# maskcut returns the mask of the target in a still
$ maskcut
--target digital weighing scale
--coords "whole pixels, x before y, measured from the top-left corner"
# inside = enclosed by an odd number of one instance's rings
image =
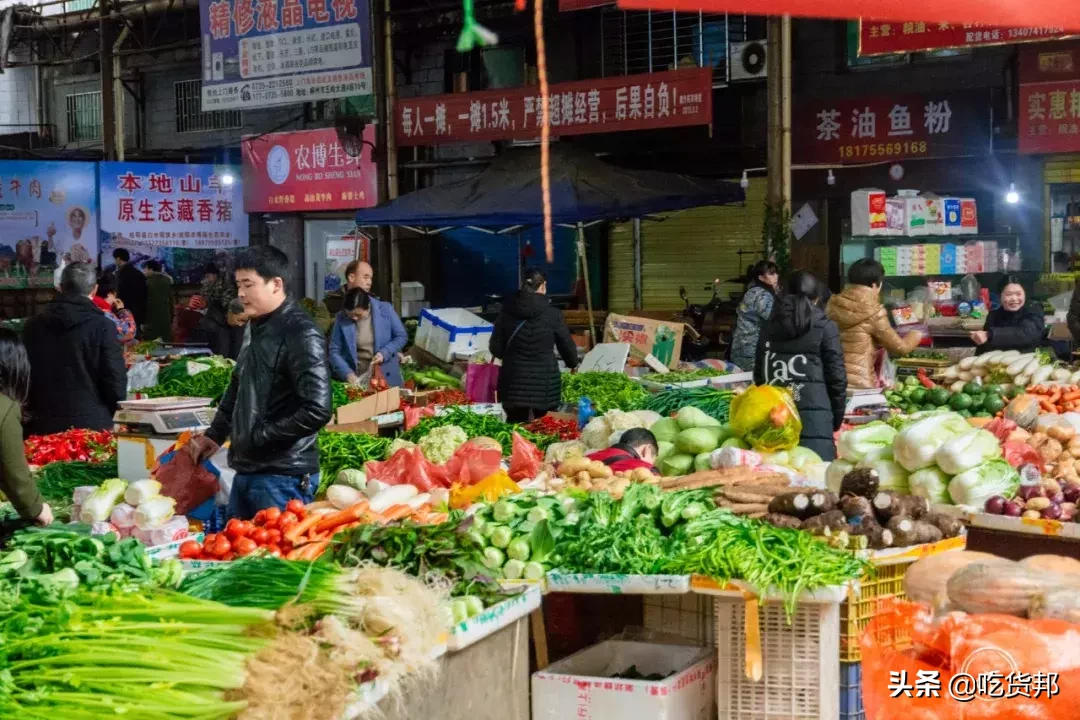
[[[167,397],[119,402],[113,421],[118,425],[124,426],[124,430],[117,433],[117,456],[119,476],[128,481],[148,478],[157,458],[174,444],[180,434],[186,431],[201,432],[209,427],[216,411],[210,407],[211,398]]]

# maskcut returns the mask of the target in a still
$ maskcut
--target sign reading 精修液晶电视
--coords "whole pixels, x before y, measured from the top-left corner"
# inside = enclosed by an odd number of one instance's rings
[[[991,108],[989,90],[915,95],[803,99],[798,102],[794,115],[793,159],[798,163],[857,164],[905,159],[967,157],[989,154],[991,138]]]
[[[206,111],[269,106],[309,102],[372,93],[372,46],[368,0],[199,0],[202,41],[202,110]]]

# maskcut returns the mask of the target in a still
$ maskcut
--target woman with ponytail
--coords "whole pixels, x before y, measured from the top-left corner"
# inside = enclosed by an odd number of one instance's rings
[[[758,342],[754,374],[755,383],[787,387],[794,395],[803,426],[799,445],[811,449],[828,462],[836,457],[834,434],[843,421],[846,400],[847,378],[839,331],[835,323],[827,318],[820,306],[821,286],[815,275],[807,270],[798,270],[788,278],[784,293],[778,297],[770,318],[761,331]]]

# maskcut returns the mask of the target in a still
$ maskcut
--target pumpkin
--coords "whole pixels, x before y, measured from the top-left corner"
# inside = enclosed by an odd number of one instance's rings
[[[1005,418],[1013,421],[1020,427],[1029,430],[1033,427],[1040,413],[1040,409],[1038,400],[1034,395],[1022,394],[1012,400],[1005,409],[1004,414]]]
[[[1009,614],[1022,617],[1026,615],[1034,597],[1054,588],[1060,581],[1017,563],[1000,559],[989,562],[970,564],[950,576],[946,586],[949,601],[964,612],[979,614],[984,613]]]
[[[1020,564],[1032,570],[1057,578],[1060,585],[1080,585],[1080,561],[1069,557],[1048,554],[1031,556],[1019,562]]]
[[[904,575],[904,587],[907,598],[913,601],[936,606],[947,597],[946,584],[951,576],[957,571],[973,563],[985,563],[1000,560],[997,556],[985,553],[963,550],[946,552],[922,558],[911,565]]]
[[[1059,587],[1033,596],[1028,611],[1029,617],[1033,619],[1041,619],[1045,618],[1062,620],[1073,623],[1080,623],[1080,596],[1075,587]]]

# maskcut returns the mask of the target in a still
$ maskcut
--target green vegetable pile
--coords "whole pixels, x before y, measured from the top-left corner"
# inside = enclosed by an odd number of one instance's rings
[[[320,486],[317,495],[322,496],[326,490],[335,480],[343,469],[361,469],[368,460],[383,460],[391,443],[391,439],[367,434],[323,431],[319,433],[317,441],[320,461]]]
[[[576,374],[562,373],[561,401],[566,405],[576,407],[581,397],[586,397],[590,399],[597,414],[602,414],[613,409],[630,411],[644,408],[651,394],[640,383],[636,382],[624,374],[611,372],[585,372]]]
[[[410,363],[402,366],[403,379],[407,382],[411,380],[417,389],[429,390],[442,389],[453,389],[464,390],[463,384],[461,380],[434,367],[419,369]]]
[[[470,439],[477,437],[491,437],[502,445],[504,455],[510,455],[512,450],[512,436],[515,431],[544,451],[549,445],[560,440],[557,436],[540,435],[527,430],[523,426],[507,423],[492,415],[485,415],[455,406],[436,416],[425,418],[410,430],[398,435],[400,439],[417,443],[434,429],[446,426],[456,426],[465,432],[466,436]]]
[[[651,410],[663,416],[670,416],[684,407],[695,407],[721,423],[727,423],[729,419],[729,411],[731,400],[736,396],[734,391],[708,387],[698,387],[667,390],[651,396],[644,405],[644,409]]]
[[[984,385],[973,382],[966,383],[961,392],[950,392],[947,388],[940,386],[929,388],[924,387],[915,376],[909,376],[902,381],[897,383],[884,393],[890,405],[908,414],[924,411],[943,409],[950,409],[965,417],[992,417],[1006,406],[1009,400],[1022,392],[1022,388],[1016,387],[1007,392],[999,385],[993,383]]]
[[[695,370],[664,373],[651,373],[640,377],[639,379],[650,382],[669,384],[683,383],[688,382],[727,375],[729,371],[709,368],[705,368]]]
[[[118,476],[118,467],[115,459],[105,463],[71,462],[60,462],[44,465],[35,475],[37,486],[45,501],[50,504],[55,515],[60,519],[67,519],[70,515],[73,491],[79,486],[97,486],[106,480]]]
[[[227,390],[235,364],[230,360],[216,356],[194,360],[181,359],[173,362],[160,370],[158,377],[158,384],[140,392],[151,398],[166,397],[206,397],[212,399],[212,404],[216,405]],[[204,366],[208,368],[192,375],[189,371],[189,364]]]

